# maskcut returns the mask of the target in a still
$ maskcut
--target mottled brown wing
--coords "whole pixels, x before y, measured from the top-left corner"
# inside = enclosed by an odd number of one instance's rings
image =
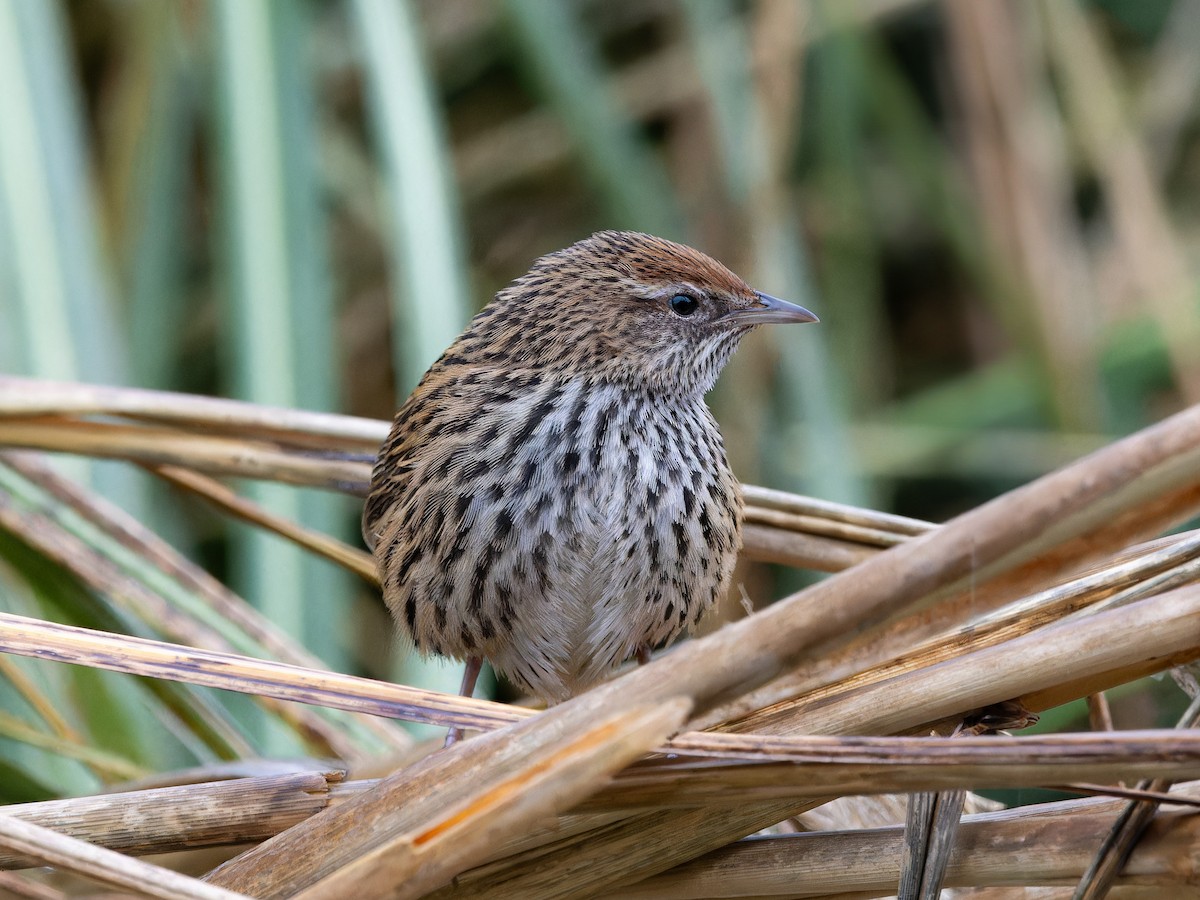
[[[391,430],[381,449],[372,472],[371,482],[361,521],[363,539],[368,548],[374,552],[378,524],[398,496],[402,496],[409,488],[409,481],[416,466],[411,457],[422,443],[428,419],[420,414],[421,394],[415,392],[394,416]]]

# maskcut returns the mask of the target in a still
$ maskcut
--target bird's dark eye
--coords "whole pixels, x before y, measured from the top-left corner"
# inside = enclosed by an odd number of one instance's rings
[[[685,317],[692,315],[699,306],[699,301],[694,297],[684,294],[677,294],[672,297],[670,301],[670,307],[675,314]]]

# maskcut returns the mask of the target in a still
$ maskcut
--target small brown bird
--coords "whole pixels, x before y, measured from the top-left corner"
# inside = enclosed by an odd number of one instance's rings
[[[693,626],[726,590],[741,545],[741,489],[729,467],[718,427],[703,399],[742,337],[758,324],[817,322],[817,317],[803,308],[755,291],[723,265],[692,248],[641,233],[603,232],[537,260],[529,271],[495,296],[427,373],[398,413],[375,464],[362,532],[378,563],[385,601],[418,650],[467,660],[463,692],[469,696],[483,658],[518,686],[552,703],[593,685],[626,659],[647,660],[651,649]]]

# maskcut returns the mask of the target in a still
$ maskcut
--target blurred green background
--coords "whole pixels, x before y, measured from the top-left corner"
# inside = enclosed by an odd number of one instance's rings
[[[820,326],[753,335],[711,396],[742,480],[940,521],[1200,398],[1200,304],[1195,273],[1200,236],[1200,16],[1199,0],[754,0],[0,0],[0,369],[10,373],[216,394],[273,404],[386,418],[485,299],[541,255],[605,227],[643,230],[691,243],[723,260],[758,288],[816,310]],[[337,669],[403,677],[380,601],[347,576],[272,537],[231,525],[118,466],[78,469],[187,554],[198,558]],[[356,542],[357,503],[281,486],[248,485],[245,491],[275,511]],[[63,612],[49,597],[62,590],[8,537],[0,543],[0,608]],[[433,682],[452,687],[457,673],[435,666]],[[764,600],[788,584],[762,579]]]

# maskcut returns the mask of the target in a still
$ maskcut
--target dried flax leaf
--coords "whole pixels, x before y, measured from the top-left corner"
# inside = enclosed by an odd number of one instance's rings
[[[818,896],[863,891],[874,897],[895,892],[904,840],[901,826],[863,830],[815,832],[743,839],[671,870],[621,889],[620,895],[628,900],[698,900],[716,897],[775,897]],[[1123,805],[1117,801],[1088,799],[1062,801],[964,817],[958,840],[948,863],[946,887],[1065,885],[1081,875],[1095,847]],[[1158,813],[1151,834],[1135,849],[1121,882],[1160,887],[1163,896],[1183,896],[1200,872],[1193,849],[1200,840],[1200,816],[1175,811]],[[1200,798],[1200,782],[1175,789],[1191,798]]]
[[[690,701],[678,696],[605,714],[588,705],[566,703],[530,720],[456,744],[384,779],[376,788],[302,824],[230,861],[210,874],[209,882],[260,895],[297,894],[305,898],[367,896],[420,897],[472,864],[481,862],[500,839],[530,830],[541,821],[571,807],[599,789],[611,775],[663,741],[682,724],[690,710]]]
[[[1077,900],[1100,900],[1108,894],[1129,857],[1158,811],[1160,800],[1139,800],[1127,804],[1102,842],[1100,849],[1077,886],[1074,896]],[[1176,729],[1195,730],[1200,719],[1200,696],[1196,696],[1176,725]],[[1171,779],[1161,778],[1139,780],[1135,790],[1159,793],[1171,790]]]
[[[1170,549],[1155,551],[1139,562],[1133,561],[1048,591],[969,623],[961,629],[913,648],[872,668],[834,678],[825,673],[820,686],[795,698],[763,708],[725,726],[733,730],[776,732],[787,727],[794,710],[838,702],[837,697],[863,696],[868,686],[889,680],[879,697],[887,696],[887,692],[924,679],[924,673],[939,664],[973,666],[979,654],[992,647],[1004,655],[1037,647],[1049,638],[1035,635],[1038,629],[1061,622],[1086,599],[1137,594],[1148,584],[1155,584],[1163,565],[1176,564],[1168,573],[1181,568],[1194,569],[1196,553],[1200,553],[1200,535],[1192,534]],[[1035,634],[1033,641],[1014,645],[1010,642],[1027,634]],[[1154,647],[1145,645],[1144,652],[1154,656]],[[1129,583],[1136,577],[1144,577],[1145,581]],[[871,694],[869,704],[875,703],[877,695]]]
[[[58,624],[0,612],[0,651],[166,680],[175,681],[366,714],[443,725],[492,728],[534,715],[532,710],[287,664]]]
[[[978,737],[968,741],[942,737],[800,737],[780,740],[770,755],[756,754],[739,759],[733,750],[727,759],[638,764],[614,777],[612,784],[576,809],[581,812],[702,807],[727,809],[789,798],[805,800],[851,795],[984,788],[1051,787],[1078,779],[1100,782],[1118,781],[1136,772],[1150,775],[1175,773],[1178,781],[1200,773],[1200,735],[1162,729],[1101,735],[1088,733],[1023,737],[999,736]]]
[[[162,867],[143,862],[7,815],[0,814],[0,849],[27,859],[34,859],[62,870],[166,900],[237,900],[245,895],[221,889]]]
[[[210,477],[176,466],[149,466],[149,470],[167,482],[202,498],[219,509],[239,519],[274,533],[352,572],[371,584],[378,586],[378,574],[373,560],[369,554],[325,534],[303,526],[269,512],[259,504],[245,498]]]
[[[0,872],[0,896],[16,898],[29,898],[29,900],[67,900],[68,895],[64,892],[13,872]]]
[[[1200,512],[1200,479],[1194,479],[1156,497],[1144,499],[1085,536],[1070,540],[990,583],[976,582],[912,616],[897,617],[893,622],[854,638],[846,645],[783,674],[763,686],[698,717],[690,726],[700,728],[735,720],[808,693],[858,677],[866,680],[879,677],[870,670],[892,671],[920,665],[920,652],[936,653],[938,642],[947,642],[940,652],[953,654],[953,646],[999,639],[1006,635],[986,633],[1002,623],[986,619],[987,612],[1009,605],[1018,610],[1021,604],[1041,604],[1049,614],[1058,604],[1072,602],[1069,594],[1080,588],[1107,591],[1104,579],[1078,584],[1073,588],[1064,584],[1064,578],[1129,554],[1129,544],[1148,539]],[[1040,623],[1027,613],[1016,615],[1012,627],[1021,632]],[[1035,591],[1044,592],[1044,596],[1027,596]],[[976,622],[983,623],[977,635]]]
[[[941,896],[946,870],[965,805],[966,791],[917,792],[910,796],[905,827],[904,846],[897,896],[899,900],[936,900]]]
[[[340,448],[354,446],[372,454],[388,433],[389,423],[339,414],[323,413],[172,392],[5,376],[0,376],[0,417],[79,416],[93,415],[126,417],[196,429],[208,433],[219,431],[243,436],[293,440],[311,444],[326,444]]]
[[[1014,698],[1034,713],[1200,656],[1200,586],[1190,586],[1083,619],[1050,626],[1002,644],[956,655],[927,668],[911,671],[869,686],[795,705],[784,715],[756,720],[756,731],[817,734],[838,733],[891,733],[933,723]],[[1121,642],[1111,640],[1114,633],[1125,636]]]
[[[264,840],[328,807],[332,796],[332,786],[341,780],[342,772],[308,771],[289,774],[246,778],[33,803],[15,804],[0,808],[3,814],[121,853],[146,854],[200,847],[220,846]],[[27,863],[19,855],[0,852],[0,868],[15,868]]]
[[[192,433],[164,427],[90,422],[55,417],[39,419],[0,418],[0,446],[45,450],[132,461],[152,465],[179,465],[210,474],[272,480],[300,486],[306,485],[363,494],[369,481],[370,465],[368,461],[331,457],[328,453],[290,449],[267,440],[220,436],[213,433]]]

